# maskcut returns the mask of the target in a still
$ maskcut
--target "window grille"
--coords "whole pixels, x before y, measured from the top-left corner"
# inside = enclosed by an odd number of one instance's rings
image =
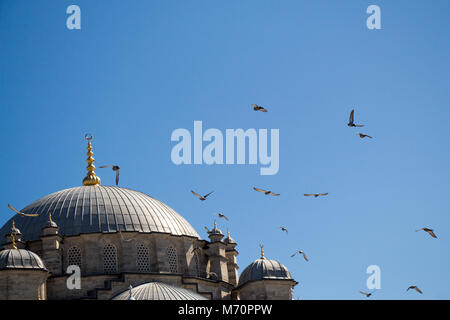
[[[169,265],[169,269],[171,273],[176,273],[178,272],[178,268],[177,253],[175,248],[171,246],[167,248],[167,254]]]
[[[148,247],[143,244],[138,244],[137,247],[137,268],[139,272],[148,272],[150,271],[149,262],[149,251]]]
[[[105,274],[110,274],[117,273],[117,251],[115,246],[110,244],[108,244],[104,246],[103,251],[103,265]]]
[[[72,265],[76,265],[81,268],[82,265],[81,260],[81,250],[79,247],[75,246],[68,248],[68,254],[67,252],[68,258],[68,266]]]

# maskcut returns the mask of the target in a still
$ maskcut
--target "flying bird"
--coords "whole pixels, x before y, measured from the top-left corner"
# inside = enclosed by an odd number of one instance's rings
[[[211,229],[210,231],[206,226],[204,228],[208,234],[211,233]]]
[[[120,235],[122,241],[127,242],[133,241],[135,239],[126,239],[124,238],[120,228],[118,225],[118,232]]]
[[[411,290],[409,289],[413,289],[417,291],[418,293],[423,294],[423,292],[416,286],[411,286],[405,291]]]
[[[99,167],[100,168],[104,168],[111,167],[112,169],[112,170],[116,172],[116,177],[115,182],[117,186],[119,182],[119,171],[120,167],[116,165],[104,165]]]
[[[255,187],[253,188],[255,191],[262,192],[266,195],[269,195],[277,196],[281,195],[278,193],[274,193],[271,191],[260,189]]]
[[[433,229],[431,229],[424,227],[426,228],[422,228],[418,230],[415,231],[417,232],[422,230],[426,232],[431,236],[434,238],[438,238],[437,237],[434,232]]]
[[[364,137],[372,138],[374,137],[361,133],[355,133],[361,137],[359,138],[366,138]]]
[[[364,295],[368,298],[374,293],[372,292],[373,293],[368,293],[361,291],[359,291],[360,293]]]
[[[253,108],[254,111],[258,111],[267,112],[267,110],[263,107],[256,104],[252,104]]]
[[[285,227],[281,226],[277,228],[282,230],[280,231],[283,231],[287,233],[288,235],[288,231]]]
[[[320,196],[325,196],[329,194],[327,193],[317,193],[315,194],[304,194],[304,196],[314,196],[316,198]]]
[[[360,125],[354,124],[354,109],[353,109],[350,114],[349,123],[347,125],[350,127],[362,127],[365,125]]]
[[[205,201],[208,196],[214,192],[214,191],[211,192],[203,196],[202,196],[195,192],[191,190],[192,193],[197,196],[200,200],[201,201]]]
[[[293,257],[298,254],[302,254],[304,259],[306,260],[304,261],[309,261],[306,255],[303,251],[299,250],[297,251],[293,254],[290,256]]]
[[[192,253],[194,253],[198,251],[199,251],[203,250],[199,247],[197,246],[192,248]]]
[[[215,214],[217,214],[219,218],[224,218],[225,220],[229,221],[228,217],[218,212]]]
[[[8,206],[10,209],[23,217],[36,217],[40,215],[39,213],[32,214],[26,213],[21,212],[17,210],[9,204],[8,205]]]

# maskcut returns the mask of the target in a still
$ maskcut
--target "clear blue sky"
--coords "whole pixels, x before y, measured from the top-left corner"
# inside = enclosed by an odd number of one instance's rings
[[[11,217],[7,202],[20,208],[52,192],[80,185],[85,173],[85,133],[92,131],[96,165],[115,163],[121,165],[121,185],[148,193],[179,211],[205,238],[204,225],[212,226],[215,210],[225,213],[232,221],[218,221],[222,230],[229,228],[238,243],[240,271],[259,256],[259,243],[264,242],[266,256],[284,263],[298,282],[294,295],[306,299],[360,299],[359,290],[365,290],[367,265],[380,265],[382,273],[381,288],[372,299],[450,299],[450,204],[448,200],[450,176],[448,140],[450,136],[449,79],[449,1],[297,1],[196,1],[112,1],[60,0],[22,1],[0,0],[0,96],[2,141],[0,202],[3,207],[0,225]],[[280,128],[280,170],[276,176],[260,176],[258,166],[175,166],[170,159],[172,131],[177,128],[193,129],[193,120],[202,120],[205,128]],[[66,9],[72,3],[82,7],[82,31],[69,31],[66,27]],[[371,3],[381,6],[382,30],[373,31],[366,29],[366,9]],[[360,139],[346,125],[351,108],[356,108],[356,119],[374,139]],[[252,186],[266,187],[282,194],[277,199],[252,191]],[[201,203],[190,194],[191,188],[203,193],[216,190],[209,200]],[[96,169],[104,185],[114,185],[114,173]],[[289,256],[298,248],[308,253],[310,263]],[[436,229],[438,240],[414,229],[426,226]],[[328,197],[315,199],[301,196],[309,192],[330,192]],[[423,296],[404,290],[413,283],[425,291]],[[268,107],[269,113],[253,112],[252,102]],[[277,229],[280,224],[288,227],[288,236]]]

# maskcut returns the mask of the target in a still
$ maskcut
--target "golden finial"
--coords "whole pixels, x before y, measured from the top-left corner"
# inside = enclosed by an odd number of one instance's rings
[[[15,229],[15,222],[16,221],[12,220],[12,229]]]
[[[49,222],[52,223],[53,223],[52,217],[52,213],[50,211],[49,214]]]
[[[260,246],[261,252],[261,259],[265,259],[264,254],[264,248],[263,250],[264,246],[262,244],[258,245]]]
[[[227,238],[230,238],[230,233],[228,228],[227,231]]]
[[[15,234],[13,233],[11,234],[12,244],[12,249],[18,250],[16,249],[18,249],[16,245],[15,238]]]
[[[93,156],[91,141],[93,137],[92,136],[91,134],[86,134],[84,138],[88,141],[88,145],[87,149],[88,149],[87,155],[88,157],[86,161],[88,163],[87,170],[88,172],[86,176],[83,180],[83,184],[84,186],[88,186],[99,185],[101,181],[99,177],[95,175],[95,168],[94,164],[93,164],[95,160],[92,156]]]
[[[214,229],[217,229],[216,219],[215,221],[214,219]]]

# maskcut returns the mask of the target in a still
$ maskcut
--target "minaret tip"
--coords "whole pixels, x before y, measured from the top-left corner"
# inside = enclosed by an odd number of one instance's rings
[[[95,159],[92,157],[94,153],[92,151],[93,147],[92,146],[91,141],[93,138],[91,134],[86,134],[84,138],[88,141],[88,145],[87,149],[88,149],[87,155],[88,157],[86,161],[88,163],[87,170],[88,172],[86,176],[83,180],[83,185],[86,186],[100,185],[101,180],[95,173],[95,168],[94,163]]]

